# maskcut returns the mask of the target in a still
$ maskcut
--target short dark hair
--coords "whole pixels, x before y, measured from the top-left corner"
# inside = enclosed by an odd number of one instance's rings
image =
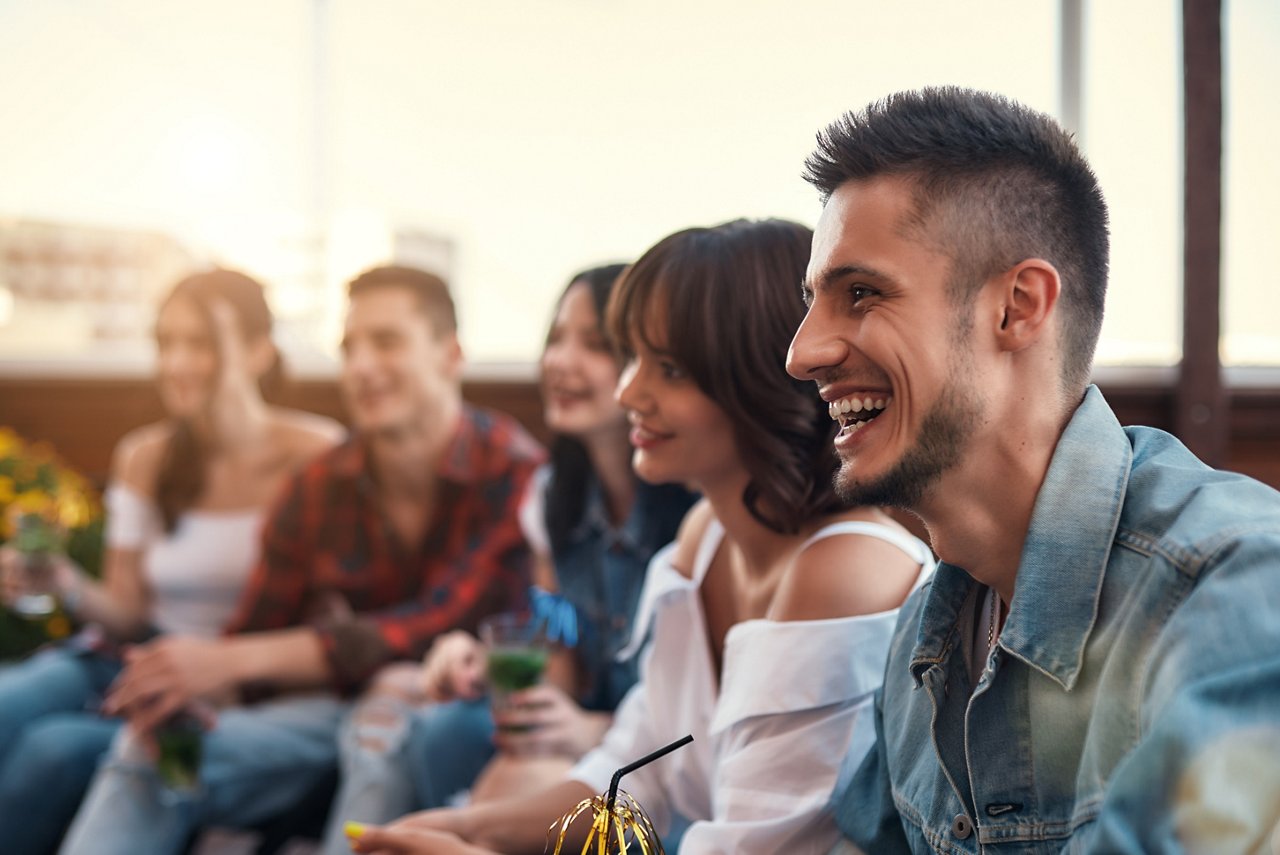
[[[943,244],[939,247],[952,258],[952,294],[958,301],[971,295],[988,277],[1030,257],[1042,257],[1057,267],[1062,281],[1063,381],[1069,388],[1081,388],[1087,383],[1103,315],[1109,260],[1108,211],[1096,178],[1069,134],[1053,118],[998,95],[955,86],[900,92],[838,119],[818,134],[817,147],[805,163],[805,178],[819,190],[824,204],[842,184],[884,176],[900,176],[914,184],[915,215],[908,227]]]
[[[457,332],[456,308],[447,284],[441,277],[421,269],[400,265],[385,265],[366,270],[350,281],[347,287],[348,297],[352,298],[372,290],[394,287],[404,289],[412,293],[436,334]]]
[[[608,326],[616,342],[627,352],[637,339],[650,346],[655,307],[667,322],[664,348],[690,375],[701,390],[727,413],[733,425],[736,447],[751,477],[742,499],[752,515],[773,530],[794,534],[805,521],[842,508],[832,486],[837,463],[832,439],[837,428],[811,384],[793,379],[785,371],[786,350],[806,311],[798,289],[809,259],[812,232],[800,224],[775,219],[758,221],[737,220],[714,227],[689,229],[669,236],[647,251],[621,278],[609,303]]]

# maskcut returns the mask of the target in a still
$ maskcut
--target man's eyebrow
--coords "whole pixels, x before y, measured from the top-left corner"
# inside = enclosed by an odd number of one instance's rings
[[[852,277],[860,277],[882,281],[887,281],[889,277],[874,269],[856,265],[842,265],[823,270],[815,279],[807,278],[801,282],[804,291],[814,293],[831,287],[836,283]]]

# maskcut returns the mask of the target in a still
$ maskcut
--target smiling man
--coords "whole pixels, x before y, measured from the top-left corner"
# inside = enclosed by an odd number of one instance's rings
[[[922,517],[942,562],[932,583],[904,605],[877,705],[875,747],[836,796],[840,823],[853,849],[869,852],[1264,852],[1280,812],[1280,494],[1250,479],[1209,469],[1163,431],[1121,427],[1089,377],[1105,296],[1108,259],[1107,212],[1097,181],[1068,134],[1047,117],[993,95],[949,88],[897,94],[827,127],[806,167],[824,202],[805,285],[809,311],[792,344],[787,368],[797,378],[812,379],[838,421],[839,489],[853,503],[895,505]]]
[[[382,267],[368,271],[350,282],[340,383],[354,430],[349,441],[311,463],[287,488],[263,530],[263,556],[227,637],[212,641],[167,636],[136,649],[107,700],[107,708],[128,717],[131,727],[100,771],[63,851],[101,854],[181,852],[195,825],[251,827],[290,807],[336,767],[343,698],[363,688],[376,670],[395,659],[419,659],[438,634],[460,627],[474,632],[480,617],[519,606],[527,591],[531,557],[517,523],[517,508],[543,452],[511,417],[470,407],[461,400],[461,356],[452,299],[439,277],[409,267]],[[199,790],[173,803],[132,734],[151,732],[177,711],[237,693],[271,697],[262,703],[225,709],[204,738]]]

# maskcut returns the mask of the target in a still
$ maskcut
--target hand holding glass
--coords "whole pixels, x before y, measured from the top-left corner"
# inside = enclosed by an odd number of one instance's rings
[[[57,591],[55,575],[55,555],[61,548],[60,540],[56,527],[42,516],[35,513],[24,513],[17,518],[13,542],[16,552],[14,558],[18,563],[21,592],[12,603],[13,610],[24,617],[41,618],[52,614],[57,608]]]
[[[543,624],[527,614],[504,613],[483,620],[480,625],[480,636],[487,650],[487,670],[491,692],[491,700],[496,713],[508,707],[510,694],[536,685],[541,681],[549,653],[549,644],[542,629]]]

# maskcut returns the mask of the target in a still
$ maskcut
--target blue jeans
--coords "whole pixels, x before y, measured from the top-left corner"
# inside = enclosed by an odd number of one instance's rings
[[[344,723],[339,741],[341,752],[341,783],[330,817],[322,851],[327,855],[344,855],[351,851],[341,829],[347,820],[381,824],[413,811],[444,806],[452,796],[468,789],[493,755],[493,724],[488,699],[411,707],[401,702],[382,698],[358,704]]]
[[[98,855],[179,854],[194,830],[199,826],[252,827],[281,814],[309,793],[319,780],[331,772],[337,761],[337,734],[345,703],[326,695],[311,695],[220,711],[215,728],[204,735],[199,790],[194,796],[180,796],[165,788],[156,774],[154,765],[127,727],[121,730],[63,844],[61,852]]]
[[[54,851],[66,826],[70,823],[99,763],[121,723],[101,717],[95,711],[108,685],[120,670],[119,660],[88,651],[62,647],[41,651],[21,663],[0,671],[0,837],[6,851],[26,855],[42,855]]]

